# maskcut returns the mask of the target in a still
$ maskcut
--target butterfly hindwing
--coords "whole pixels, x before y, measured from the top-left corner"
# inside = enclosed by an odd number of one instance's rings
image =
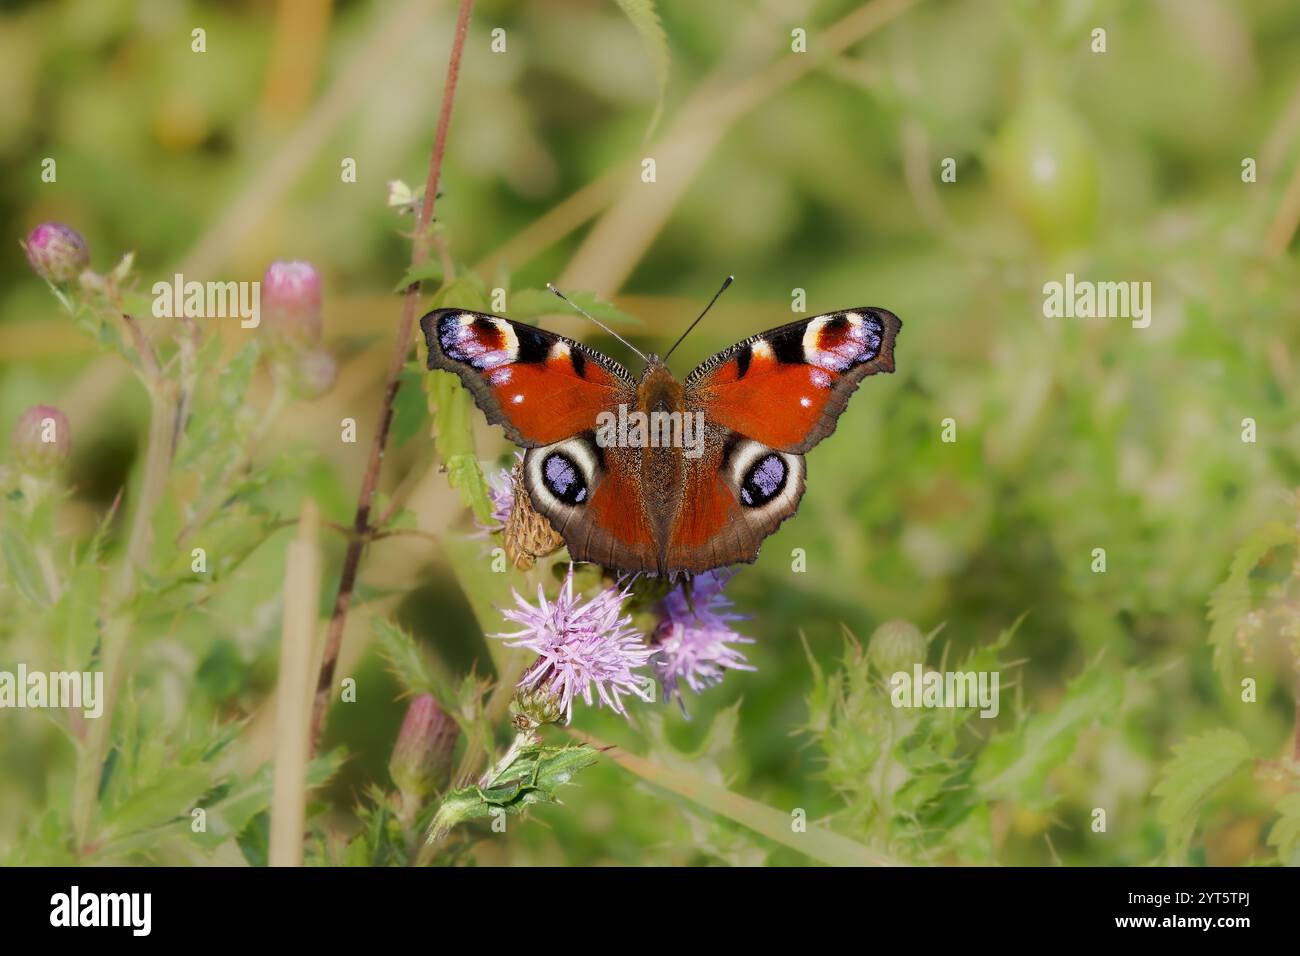
[[[611,359],[565,337],[501,317],[460,309],[439,309],[426,314],[420,322],[428,349],[427,368],[454,371],[469,389],[491,423],[501,424],[509,437],[519,445],[530,448],[551,444],[592,429],[600,412],[614,410],[635,388],[626,370]]]
[[[811,317],[759,334],[713,356],[694,370],[685,381],[688,406],[703,408],[711,421],[781,452],[801,455],[831,433],[852,392],[867,375],[893,371],[893,345],[902,322],[892,313],[881,308],[865,307]]]
[[[804,490],[806,470],[803,456],[780,452],[760,442],[726,431],[719,431],[704,457],[688,462],[683,474],[683,491],[665,551],[664,567],[696,573],[735,563],[755,561],[762,541],[796,510]]]
[[[530,449],[524,457],[523,480],[533,506],[565,540],[572,558],[630,571],[654,570],[658,568],[655,542],[642,493],[639,449],[600,448],[591,431],[547,446]]]

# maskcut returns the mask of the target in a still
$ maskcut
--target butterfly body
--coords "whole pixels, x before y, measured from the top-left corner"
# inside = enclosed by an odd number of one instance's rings
[[[437,309],[420,320],[428,348],[428,368],[456,372],[487,416],[525,449],[521,480],[533,506],[566,542],[572,558],[630,572],[694,574],[730,564],[755,560],[762,540],[795,511],[806,485],[805,452],[831,432],[850,395],[867,374],[893,370],[893,343],[901,324],[887,309],[861,308],[797,321],[741,342],[707,360],[681,381],[653,354],[636,380],[617,362],[570,339],[500,317],[455,309]]]

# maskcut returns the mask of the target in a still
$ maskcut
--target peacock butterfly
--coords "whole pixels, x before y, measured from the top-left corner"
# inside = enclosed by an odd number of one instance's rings
[[[805,453],[831,433],[849,398],[866,375],[894,371],[893,350],[901,321],[885,308],[863,307],[802,319],[751,337],[715,354],[679,382],[658,356],[650,354],[638,379],[612,359],[573,340],[502,317],[453,308],[432,310],[420,320],[428,350],[427,367],[457,373],[489,420],[525,449],[521,482],[533,506],[567,544],[571,557],[622,571],[688,575],[757,558],[760,543],[797,509],[806,481]]]

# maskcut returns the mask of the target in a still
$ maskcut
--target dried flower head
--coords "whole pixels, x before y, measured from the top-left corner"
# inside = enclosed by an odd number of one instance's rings
[[[513,496],[504,528],[503,541],[507,558],[514,567],[524,570],[531,568],[537,559],[555,552],[564,546],[564,540],[555,530],[547,518],[534,508],[523,480],[523,465],[522,458],[515,463],[511,476]]]
[[[663,688],[665,699],[676,697],[680,700],[682,683],[697,693],[720,682],[728,670],[755,670],[740,651],[730,644],[755,642],[731,629],[731,623],[745,618],[729,610],[734,604],[724,592],[725,586],[733,575],[717,571],[710,571],[692,578],[688,597],[684,588],[675,589],[667,595],[661,606],[662,620],[655,633],[655,655],[651,664]]]
[[[572,564],[557,598],[549,603],[539,584],[537,606],[531,605],[515,591],[516,608],[502,611],[507,619],[521,625],[521,630],[496,635],[512,647],[526,647],[540,655],[518,682],[521,691],[545,690],[551,693],[566,721],[571,720],[573,699],[579,695],[589,706],[594,703],[593,690],[601,703],[624,715],[623,695],[632,695],[651,702],[654,698],[651,678],[633,672],[646,664],[653,652],[622,610],[629,591],[609,586],[588,601],[574,594]]]
[[[59,223],[44,223],[34,228],[22,245],[27,258],[34,271],[48,281],[56,283],[68,282],[76,278],[88,265],[89,255],[87,246],[82,236],[69,226]]]

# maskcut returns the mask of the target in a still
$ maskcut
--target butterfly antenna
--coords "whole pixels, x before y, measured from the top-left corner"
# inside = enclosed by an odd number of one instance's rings
[[[580,313],[641,357],[645,361],[649,361],[646,355],[611,328],[593,316],[563,295],[554,285],[548,282],[547,289]]]
[[[706,307],[701,313],[682,334],[664,356],[664,362],[704,317],[721,295],[730,285],[734,280],[734,275],[729,275],[724,281],[722,285]]]

